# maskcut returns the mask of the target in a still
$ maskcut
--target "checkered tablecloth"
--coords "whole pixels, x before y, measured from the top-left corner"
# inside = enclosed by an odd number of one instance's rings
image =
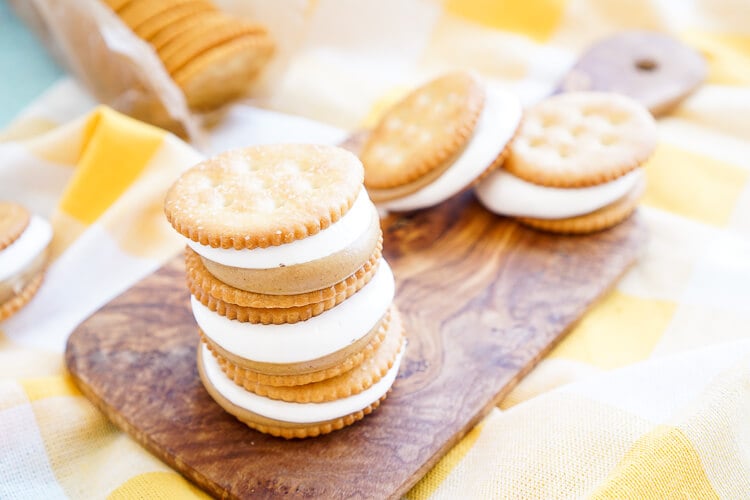
[[[304,39],[282,77],[259,104],[345,128],[366,127],[391,99],[416,82],[445,69],[468,67],[517,92],[527,104],[548,93],[581,49],[599,37],[623,29],[650,29],[670,33],[705,54],[709,65],[709,81],[670,116],[659,120],[659,147],[646,167],[648,187],[641,211],[651,235],[640,261],[503,403],[444,457],[407,496],[411,498],[750,498],[750,3],[740,0],[647,1],[503,0],[340,2],[298,2]],[[62,352],[68,333],[88,315],[177,252],[182,244],[164,220],[161,206],[166,187],[200,156],[194,149],[162,131],[98,107],[70,80],[61,80],[0,134],[0,197],[19,200],[54,223],[53,261],[40,294],[21,313],[0,325],[0,498],[183,498],[203,494],[115,428],[76,390],[63,366]],[[231,7],[251,12],[255,1],[242,8],[227,0]]]

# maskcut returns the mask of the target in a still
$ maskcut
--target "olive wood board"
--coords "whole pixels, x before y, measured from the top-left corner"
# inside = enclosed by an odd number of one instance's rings
[[[432,209],[384,218],[384,252],[397,278],[397,303],[403,315],[410,343],[398,378],[387,400],[372,415],[348,428],[317,438],[289,441],[252,431],[214,403],[200,383],[196,367],[197,330],[190,309],[181,254],[109,303],[78,327],[67,341],[66,364],[83,393],[111,420],[149,450],[212,495],[231,498],[262,497],[385,498],[403,495],[514,387],[635,260],[645,240],[645,229],[637,215],[613,229],[589,236],[563,237],[537,232],[485,211],[468,192]]]

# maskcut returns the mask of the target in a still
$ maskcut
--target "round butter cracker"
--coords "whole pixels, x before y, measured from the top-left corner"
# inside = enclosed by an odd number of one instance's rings
[[[117,11],[122,21],[135,31],[143,24],[152,20],[163,14],[170,9],[180,5],[205,5],[215,9],[213,5],[206,0],[132,0]]]
[[[3,321],[14,314],[28,303],[35,296],[43,281],[44,275],[44,271],[42,270],[26,283],[22,290],[9,300],[0,304],[0,321]]]
[[[190,248],[186,246],[186,257],[185,262],[188,286],[191,290],[197,288],[204,294],[209,294],[215,299],[222,302],[250,308],[288,308],[308,305],[326,301],[343,293],[348,295],[351,289],[358,289],[368,282],[377,270],[379,260],[381,256],[381,250],[379,246],[369,260],[354,273],[343,280],[331,286],[316,291],[290,295],[272,295],[247,291],[230,286],[215,277],[207,270],[201,257]]]
[[[338,376],[353,369],[372,357],[385,339],[387,332],[391,330],[391,318],[398,312],[391,308],[371,332],[345,348],[322,358],[309,362],[283,365],[254,362],[240,358],[226,351],[201,332],[201,338],[218,362],[225,374],[238,385],[243,386],[247,384],[280,387],[289,387],[310,384]]]
[[[172,42],[165,45],[159,50],[159,54],[168,72],[173,73],[201,54],[213,48],[238,38],[253,35],[251,36],[268,37],[265,28],[258,24],[223,16],[194,26],[181,36],[176,37]]]
[[[258,395],[287,402],[308,403],[320,403],[348,397],[360,393],[379,381],[389,370],[393,365],[398,354],[404,346],[404,335],[403,328],[397,314],[391,321],[386,331],[385,338],[371,357],[354,368],[334,377],[303,385],[280,387],[249,382],[245,379],[241,385],[246,389]]]
[[[365,168],[365,184],[368,189],[387,189],[411,183],[431,172],[447,169],[466,144],[471,136],[484,105],[485,93],[483,86],[472,74],[464,72],[455,72],[440,77],[416,89],[388,110],[367,138],[360,155]]]
[[[31,214],[21,205],[12,202],[0,201],[0,252],[14,242],[26,229],[31,219]]]
[[[190,30],[195,26],[205,22],[204,19],[210,19],[220,17],[221,13],[209,13],[201,15],[196,15],[194,9],[183,6],[179,6],[178,8],[172,9],[162,17],[168,18],[168,22],[152,28],[154,32],[149,35],[139,35],[148,41],[157,52],[167,44],[173,41],[176,37],[181,36]]]
[[[173,39],[177,35],[183,33],[197,24],[202,24],[214,18],[223,18],[227,17],[210,4],[202,3],[189,3],[174,6],[163,12],[158,16],[154,16],[141,24],[133,30],[138,36],[147,41],[157,50]]]
[[[373,202],[378,203],[382,203],[400,199],[416,192],[434,182],[446,172],[442,170],[430,173],[415,181],[398,187],[386,189],[369,189],[368,193]],[[502,166],[510,153],[510,149],[513,139],[510,139],[501,152],[495,157],[479,175],[471,180],[464,183],[464,187],[452,196],[454,196],[475,186],[483,180],[492,172]]]
[[[259,294],[268,295],[296,296],[327,289],[340,283],[359,270],[369,262],[372,266],[382,252],[382,234],[379,217],[373,206],[371,224],[362,235],[345,248],[324,257],[297,264],[263,269],[249,269],[229,266],[215,262],[203,256],[201,260],[209,273],[225,284],[238,289]]]
[[[203,360],[203,350],[199,344],[197,358],[199,375],[205,388],[213,400],[226,411],[250,427],[264,433],[287,439],[314,437],[330,433],[352,424],[360,420],[377,408],[386,398],[388,393],[364,408],[343,417],[322,422],[308,423],[297,423],[285,422],[265,417],[235,405],[220,393],[210,382],[205,372]]]
[[[172,226],[185,237],[202,244],[214,247],[242,249],[263,248],[291,242],[317,233],[339,220],[350,208],[360,192],[363,174],[361,164],[353,154],[339,148],[320,145],[288,144],[257,146],[230,151],[204,161],[185,172],[168,191],[165,202],[165,213]]]
[[[202,53],[189,61],[172,75],[176,83],[182,90],[191,109],[202,111],[209,111],[217,109],[227,103],[244,95],[274,53],[274,43],[268,36],[250,35],[237,37]]]
[[[205,306],[218,314],[233,320],[243,322],[267,324],[275,324],[294,323],[306,320],[319,315],[341,303],[358,291],[368,283],[377,271],[377,265],[374,265],[350,286],[324,300],[304,305],[281,308],[265,307],[255,308],[228,303],[206,292],[199,285],[188,278],[188,282],[191,293]]]
[[[657,140],[656,124],[648,110],[630,98],[613,93],[593,92],[576,92],[552,96],[542,101],[527,111],[504,168],[521,179],[540,185],[554,187],[582,187],[595,185],[616,179],[640,166],[654,151]]]

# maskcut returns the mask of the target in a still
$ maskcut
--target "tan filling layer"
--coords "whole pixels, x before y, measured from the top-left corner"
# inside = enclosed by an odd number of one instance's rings
[[[292,295],[274,295],[260,294],[235,288],[219,280],[206,270],[199,255],[193,251],[190,247],[186,247],[185,261],[188,287],[198,297],[197,288],[204,294],[208,294],[224,303],[253,308],[285,308],[305,306],[335,299],[341,294],[346,294],[350,295],[370,281],[379,266],[382,250],[382,237],[375,251],[368,261],[358,270],[353,274],[340,282],[320,290]]]
[[[200,332],[202,337],[209,347],[213,351],[223,358],[242,368],[262,374],[276,376],[286,376],[307,374],[326,370],[343,363],[352,355],[364,349],[378,332],[383,322],[389,316],[390,310],[376,324],[372,329],[361,338],[340,350],[323,357],[312,360],[296,363],[284,363],[286,364],[253,361],[240,357],[228,351],[212,340],[204,332]]]
[[[378,246],[382,234],[378,214],[373,206],[371,223],[365,232],[347,248],[323,258],[300,264],[269,269],[249,269],[227,266],[210,260],[201,256],[206,269],[219,280],[233,287],[250,292],[272,295],[289,295],[305,293],[329,287],[344,280],[365,264]]]

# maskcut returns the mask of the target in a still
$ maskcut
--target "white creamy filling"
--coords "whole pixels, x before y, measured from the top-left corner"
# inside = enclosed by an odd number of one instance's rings
[[[200,303],[195,297],[191,297],[192,309],[197,323],[206,336],[232,354],[251,361],[285,364],[314,360],[338,351],[363,337],[374,328],[387,311],[393,300],[395,289],[393,274],[385,260],[381,259],[378,270],[369,283],[352,296],[335,307],[307,320],[292,324],[268,325],[248,323],[231,320],[212,311]]]
[[[236,406],[270,419],[293,423],[309,423],[322,422],[339,418],[364,409],[385,395],[395,381],[405,349],[403,346],[392,366],[383,378],[364,391],[352,396],[332,401],[320,403],[295,403],[276,400],[260,396],[248,391],[237,385],[225,376],[215,359],[205,345],[202,345],[202,353],[204,372],[211,385],[223,396]]]
[[[539,218],[546,219],[560,219],[587,214],[612,203],[624,196],[634,188],[643,176],[643,170],[639,168],[610,182],[583,188],[559,188],[540,186],[521,179],[503,170],[494,171],[476,188],[476,194],[482,204],[489,210],[501,215]]]
[[[485,171],[503,150],[513,137],[520,122],[523,112],[521,104],[516,95],[503,89],[488,87],[484,108],[481,113],[471,139],[460,156],[439,178],[415,192],[401,198],[377,204],[387,210],[402,211],[420,209],[436,205],[462,191]]]
[[[368,230],[373,216],[372,204],[364,188],[360,192],[352,206],[341,219],[314,235],[282,245],[259,248],[238,250],[233,248],[228,249],[216,248],[187,239],[187,244],[198,254],[210,260],[227,266],[251,269],[268,269],[305,263],[329,256],[348,247]]]
[[[4,249],[0,251],[0,281],[4,280],[23,270],[28,266],[44,251],[51,241],[53,233],[50,224],[44,219],[36,215],[32,215],[28,225],[24,231],[14,242]]]

